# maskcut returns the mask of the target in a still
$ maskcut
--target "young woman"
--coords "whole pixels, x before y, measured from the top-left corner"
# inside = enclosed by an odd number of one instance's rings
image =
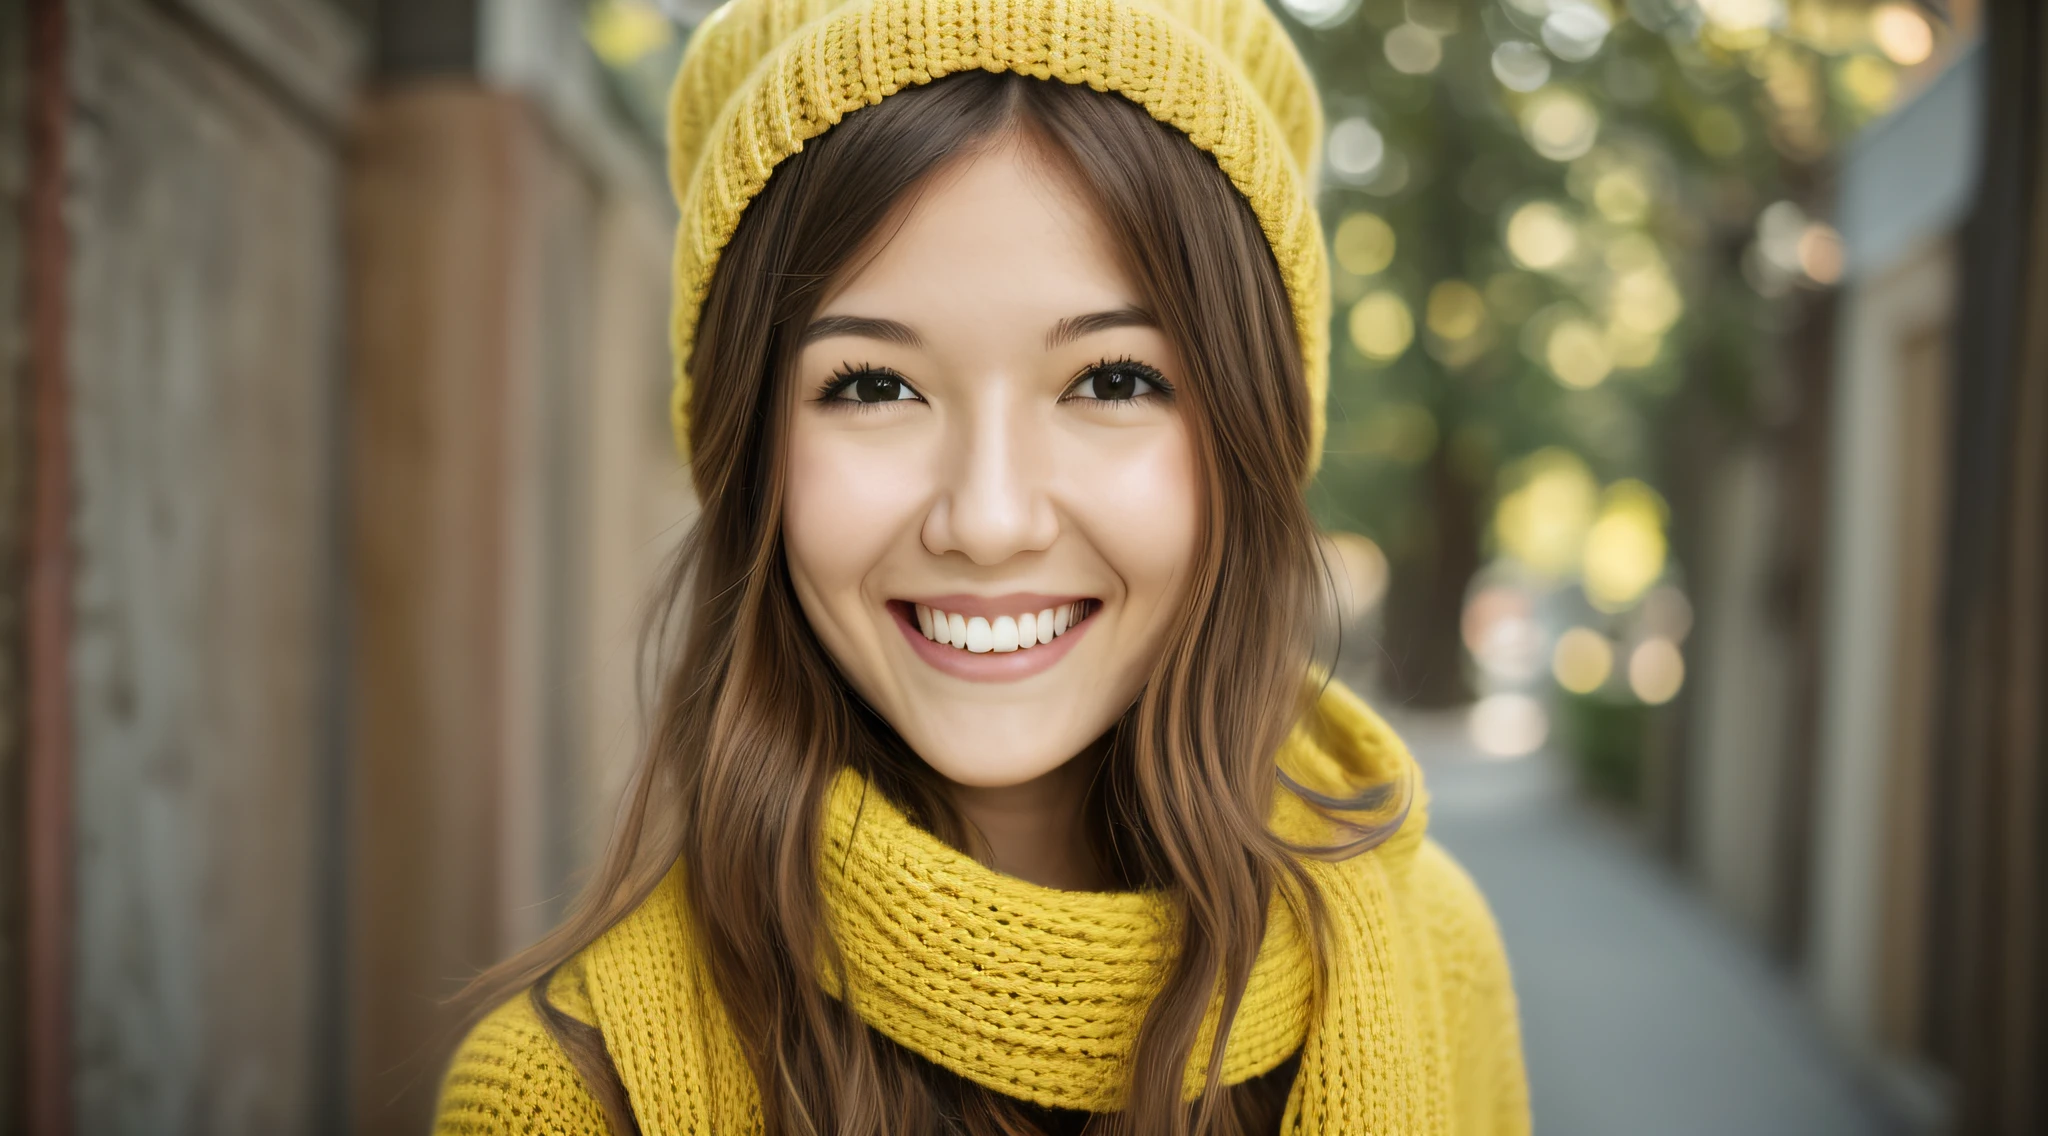
[[[478,999],[497,1006],[465,1039],[442,1089],[441,1133],[1518,1134],[1528,1123],[1513,993],[1491,917],[1466,876],[1423,836],[1426,798],[1404,747],[1360,701],[1321,677],[1314,631],[1324,573],[1302,494],[1321,436],[1328,284],[1309,186],[1321,127],[1312,84],[1284,34],[1258,0],[735,0],[698,30],[676,85],[671,136],[678,198],[676,423],[704,509],[669,586],[658,712],[611,851],[579,913],[549,939],[484,977]]]

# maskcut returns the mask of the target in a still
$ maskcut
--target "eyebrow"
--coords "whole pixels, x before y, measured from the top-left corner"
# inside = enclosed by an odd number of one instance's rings
[[[826,338],[845,336],[868,338],[915,348],[923,346],[922,338],[908,325],[890,319],[855,316],[827,316],[815,320],[808,325],[800,340],[799,347]]]
[[[914,329],[901,322],[884,318],[841,315],[821,317],[809,324],[801,337],[799,346],[834,337],[855,337],[872,339],[915,348],[923,347],[923,341]],[[1047,333],[1044,344],[1049,351],[1091,334],[1120,327],[1158,327],[1158,321],[1150,313],[1135,307],[1117,309],[1067,317],[1058,321]]]
[[[1045,345],[1049,351],[1096,332],[1123,327],[1158,327],[1158,322],[1150,313],[1135,307],[1123,308],[1068,317],[1057,322],[1046,336]]]

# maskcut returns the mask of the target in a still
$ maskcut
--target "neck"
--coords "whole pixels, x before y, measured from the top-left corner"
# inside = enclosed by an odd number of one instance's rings
[[[1113,884],[1091,838],[1088,798],[1102,756],[1094,747],[1034,780],[1011,786],[990,787],[950,784],[947,791],[954,805],[982,845],[973,853],[994,870],[1040,885],[1064,890],[1093,891],[1109,890]]]

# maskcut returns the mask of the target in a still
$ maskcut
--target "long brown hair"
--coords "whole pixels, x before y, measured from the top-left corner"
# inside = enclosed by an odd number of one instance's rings
[[[1178,913],[1179,954],[1135,1042],[1125,1111],[1091,1128],[1141,1136],[1225,1135],[1276,1130],[1284,1088],[1218,1085],[1223,1043],[1265,931],[1268,904],[1277,890],[1320,941],[1321,911],[1298,854],[1267,829],[1278,745],[1308,706],[1304,684],[1325,580],[1299,485],[1309,462],[1309,408],[1289,301],[1255,216],[1209,155],[1123,98],[1056,82],[976,71],[932,82],[853,113],[779,166],[720,256],[687,366],[694,390],[689,443],[702,514],[673,564],[650,628],[659,676],[649,738],[611,847],[576,913],[550,937],[482,976],[472,989],[479,1005],[525,987],[621,1134],[635,1130],[628,1101],[597,1031],[548,1004],[545,977],[638,905],[679,859],[694,933],[756,1078],[770,1134],[1036,1133],[1030,1110],[901,1051],[819,986],[816,943],[832,951],[814,875],[818,818],[831,777],[851,763],[919,823],[963,849],[972,841],[933,772],[853,695],[812,633],[787,577],[781,543],[783,386],[800,338],[828,284],[846,273],[909,194],[937,168],[1006,136],[1025,139],[1088,191],[1147,304],[1187,367],[1181,402],[1195,438],[1207,509],[1194,579],[1142,694],[1111,730],[1091,801],[1103,850],[1129,886],[1160,889]],[[1207,1058],[1208,1090],[1192,1107],[1181,1103],[1183,1074],[1205,1012],[1220,988],[1225,1018]],[[1366,830],[1332,855],[1356,852],[1384,833]],[[1321,806],[1371,807],[1382,797],[1340,803],[1308,794]]]

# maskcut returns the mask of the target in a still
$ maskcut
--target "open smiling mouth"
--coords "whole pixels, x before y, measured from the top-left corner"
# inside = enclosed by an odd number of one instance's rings
[[[1084,621],[1099,603],[1092,600],[1081,600],[1013,615],[1002,615],[991,619],[980,616],[967,617],[923,604],[914,604],[916,624],[926,639],[973,653],[1007,653],[1051,644],[1075,625]]]
[[[915,654],[941,672],[975,682],[1008,682],[1041,673],[1063,658],[1092,626],[1103,605],[1100,600],[1085,598],[1052,602],[1056,598],[1021,595],[1006,597],[932,597],[978,608],[985,614],[973,615],[950,609],[947,604],[894,599],[887,604]],[[986,614],[1013,608],[1016,614]]]

